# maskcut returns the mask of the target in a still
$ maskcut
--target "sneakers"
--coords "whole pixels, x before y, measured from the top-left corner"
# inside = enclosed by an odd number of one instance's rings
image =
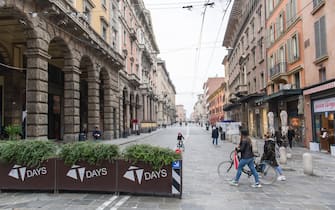
[[[252,187],[257,188],[261,188],[263,186],[259,183],[254,183],[256,184],[251,185]]]
[[[233,179],[230,183],[230,185],[234,186],[238,186],[238,182],[234,180]]]
[[[283,175],[279,175],[281,176],[278,176],[277,180],[280,181],[285,181],[286,179],[287,178]]]

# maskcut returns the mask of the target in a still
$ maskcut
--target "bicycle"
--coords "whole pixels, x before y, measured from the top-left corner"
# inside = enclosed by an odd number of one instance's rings
[[[185,151],[185,147],[183,141],[184,140],[178,140],[177,147],[178,149],[182,149],[182,151]]]
[[[261,183],[266,185],[273,184],[277,179],[277,173],[274,167],[273,167],[265,161],[262,162],[254,161],[255,167],[259,175],[259,179]],[[231,181],[232,179],[236,174],[236,170],[232,170],[230,169],[234,168],[234,164],[233,157],[235,150],[233,150],[230,154],[230,160],[224,161],[220,163],[219,164],[217,168],[218,175],[223,178],[227,181]],[[248,176],[249,179],[252,175],[252,172],[244,167],[241,171]]]

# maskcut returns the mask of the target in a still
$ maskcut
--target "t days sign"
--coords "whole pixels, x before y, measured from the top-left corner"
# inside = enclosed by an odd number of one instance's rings
[[[146,171],[142,168],[135,166],[130,166],[123,176],[125,178],[133,182],[140,184],[142,184],[143,181],[148,181],[155,180],[163,178],[165,178],[168,176],[168,172],[167,170],[163,168],[159,170],[151,171]]]
[[[90,170],[85,168],[78,165],[72,165],[71,169],[68,171],[66,176],[76,180],[80,180],[82,183],[84,180],[85,179],[90,179],[103,176],[107,176],[108,175],[107,168],[104,167],[100,168],[90,169]]]
[[[8,176],[12,177],[19,180],[24,181],[27,179],[43,175],[47,175],[48,172],[46,167],[32,168],[28,168],[24,166],[18,165],[15,164],[12,168],[8,174]]]

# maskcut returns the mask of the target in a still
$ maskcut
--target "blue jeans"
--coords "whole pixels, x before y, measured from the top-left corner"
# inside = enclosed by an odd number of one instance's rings
[[[236,182],[238,182],[240,178],[242,171],[243,167],[247,164],[252,173],[255,179],[255,182],[256,184],[259,183],[259,177],[254,165],[254,158],[249,158],[247,159],[241,159],[239,162],[239,163],[236,176],[235,179]]]
[[[212,140],[213,144],[216,144],[217,146],[218,142],[217,144],[218,138],[213,138],[213,142]]]

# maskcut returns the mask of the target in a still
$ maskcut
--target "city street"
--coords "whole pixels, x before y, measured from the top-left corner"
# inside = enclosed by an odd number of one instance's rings
[[[335,157],[322,153],[312,152],[315,175],[311,176],[304,175],[302,164],[302,154],[309,151],[304,148],[293,148],[292,159],[288,159],[288,163],[283,166],[287,181],[278,181],[271,185],[265,185],[261,188],[252,188],[249,180],[243,174],[238,187],[230,186],[227,181],[221,180],[218,176],[216,170],[218,163],[229,158],[230,153],[236,145],[230,142],[219,140],[219,146],[212,145],[210,131],[206,131],[204,127],[193,125],[181,127],[179,125],[158,130],[149,134],[143,134],[122,139],[103,142],[120,144],[122,148],[130,144],[143,143],[157,145],[174,149],[178,132],[182,132],[185,137],[185,151],[183,155],[183,192],[182,199],[171,197],[141,195],[93,193],[78,193],[60,192],[56,194],[42,192],[0,192],[0,210],[13,209],[19,210],[28,209],[97,209],[128,210],[132,209],[143,210],[158,210],[162,209],[175,210],[208,210],[231,209],[309,209],[313,210],[330,209],[335,209]],[[258,140],[258,149],[262,151],[262,142]]]

